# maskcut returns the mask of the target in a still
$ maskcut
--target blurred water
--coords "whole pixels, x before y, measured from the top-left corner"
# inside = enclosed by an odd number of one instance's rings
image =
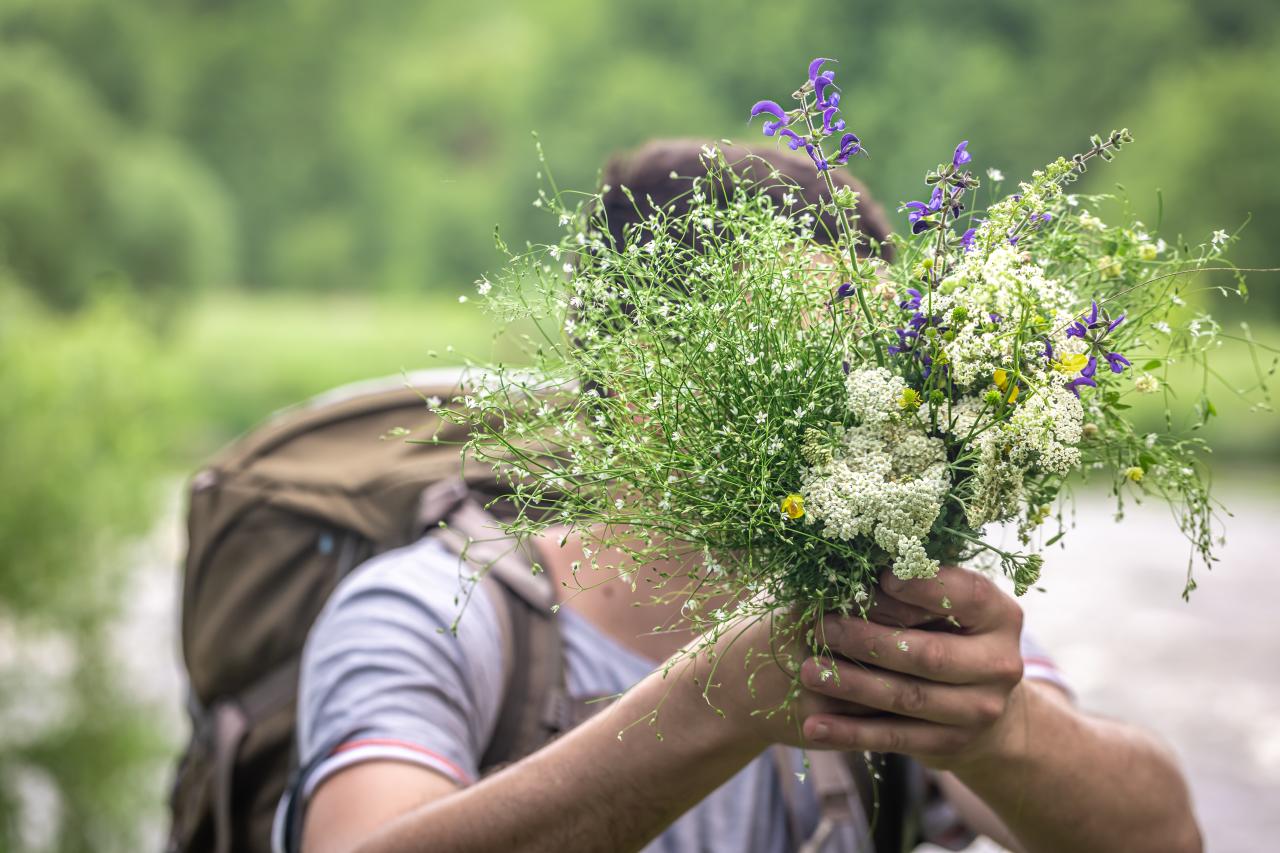
[[[1271,847],[1280,839],[1280,636],[1274,613],[1280,605],[1280,572],[1274,569],[1280,546],[1280,497],[1237,487],[1225,490],[1225,499],[1236,515],[1227,520],[1228,540],[1216,569],[1199,575],[1200,587],[1188,604],[1180,599],[1188,549],[1165,508],[1131,507],[1123,524],[1113,523],[1111,506],[1098,495],[1083,499],[1078,507],[1077,528],[1066,536],[1066,548],[1050,551],[1042,581],[1045,592],[1030,592],[1023,601],[1029,629],[1052,651],[1076,689],[1081,706],[1091,712],[1140,723],[1171,743],[1191,779],[1198,815],[1213,853],[1250,853]],[[178,740],[184,735],[182,683],[177,637],[178,565],[182,539],[176,499],[151,536],[138,550],[139,568],[117,636],[126,677],[141,693],[167,709],[159,723]],[[156,779],[158,793],[168,779]]]

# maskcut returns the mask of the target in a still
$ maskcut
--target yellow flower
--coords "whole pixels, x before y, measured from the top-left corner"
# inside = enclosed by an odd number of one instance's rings
[[[1076,373],[1084,369],[1088,364],[1088,355],[1078,353],[1076,354],[1065,354],[1058,359],[1054,364],[1055,369],[1065,374],[1071,374]]]
[[[1155,261],[1159,252],[1157,246],[1148,242],[1144,242],[1138,246],[1138,254],[1141,260],[1146,261]]]
[[[803,496],[798,494],[790,494],[781,500],[780,509],[783,515],[793,520],[801,518],[805,515]]]
[[[1008,371],[998,368],[993,372],[993,378],[994,382],[1001,391],[1008,391],[1010,382]],[[1008,395],[1006,402],[1011,403],[1015,402],[1020,392],[1020,386],[1014,385]]]
[[[902,392],[898,399],[898,405],[905,411],[913,411],[919,408],[922,402],[920,394],[912,388],[905,388]]]
[[[1124,474],[1127,479],[1133,482],[1137,483],[1142,481],[1144,474],[1144,470],[1140,467],[1134,466],[1125,470]]]
[[[1122,272],[1122,264],[1115,258],[1109,255],[1105,255],[1098,259],[1096,266],[1103,278],[1114,278],[1120,276]]]

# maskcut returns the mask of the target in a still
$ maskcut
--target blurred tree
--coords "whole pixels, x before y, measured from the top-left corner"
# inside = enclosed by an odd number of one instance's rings
[[[24,850],[32,834],[50,841],[55,850],[137,850],[140,817],[156,812],[154,785],[141,783],[155,776],[155,763],[166,745],[154,727],[152,713],[133,698],[133,686],[118,682],[106,631],[127,575],[121,545],[150,527],[156,507],[156,479],[173,432],[172,409],[155,338],[128,300],[96,299],[73,319],[52,315],[10,279],[0,276],[0,384],[6,403],[0,410],[0,653],[0,850]]]
[[[234,258],[229,210],[215,180],[174,143],[124,129],[54,53],[35,45],[0,52],[0,113],[4,118],[0,134],[0,262],[51,305],[65,309],[83,304],[104,277],[123,277],[155,304],[173,302],[213,283],[227,281]]]

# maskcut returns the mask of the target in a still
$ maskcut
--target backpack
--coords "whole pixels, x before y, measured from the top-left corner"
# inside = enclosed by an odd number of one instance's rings
[[[556,592],[544,574],[535,574],[530,556],[494,528],[503,493],[491,469],[470,463],[464,469],[456,444],[466,438],[461,428],[434,415],[424,401],[435,396],[447,401],[459,392],[460,372],[446,369],[345,386],[278,414],[219,453],[189,481],[188,543],[182,591],[182,651],[189,682],[190,739],[179,762],[170,797],[171,827],[167,848],[172,853],[269,853],[280,799],[298,773],[294,742],[299,659],[310,627],[340,580],[370,557],[432,535],[475,568],[494,603],[503,635],[505,689],[493,737],[480,762],[482,774],[525,757],[602,706],[571,702],[565,692],[560,634],[551,614]],[[883,757],[877,785],[870,782],[860,755],[846,765],[836,752],[811,754],[823,821],[818,835],[850,816],[847,799],[856,790],[874,818],[875,850],[896,852],[913,848],[917,777],[898,756]],[[296,844],[302,811],[292,804],[282,812],[282,835]],[[789,815],[796,813],[794,789],[783,784]],[[821,838],[797,839],[798,849],[819,849]]]
[[[534,575],[528,555],[499,540],[484,506],[499,494],[492,470],[468,463],[465,479],[456,443],[465,436],[431,412],[424,401],[433,395],[448,400],[458,392],[459,371],[443,370],[348,386],[281,413],[216,455],[190,482],[187,549],[182,594],[182,651],[189,682],[190,740],[180,761],[171,793],[170,851],[269,853],[273,818],[294,766],[294,732],[299,657],[310,627],[340,579],[371,556],[412,543],[430,531],[482,573],[503,630],[506,689],[493,740],[481,762],[482,770],[520,759],[572,724],[564,695],[559,632],[550,616],[555,593],[545,575]]]

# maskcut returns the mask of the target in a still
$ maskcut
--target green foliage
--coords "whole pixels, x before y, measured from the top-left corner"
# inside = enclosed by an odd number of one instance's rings
[[[231,253],[228,211],[215,182],[180,146],[151,135],[130,132],[97,102],[94,93],[56,54],[35,45],[0,52],[0,113],[6,117],[0,135],[0,263],[52,305],[66,310],[83,304],[110,279],[123,278],[151,300],[171,303],[193,291],[229,278]]]
[[[674,1],[619,5],[570,0],[533,5],[505,0],[465,8],[403,0],[151,4],[136,0],[80,0],[60,3],[19,3],[0,13],[0,45],[46,45],[93,99],[132,133],[163,136],[213,173],[230,198],[237,242],[221,257],[254,288],[458,292],[497,260],[487,234],[500,221],[515,243],[551,236],[529,205],[536,188],[529,130],[542,133],[565,185],[589,186],[608,153],[658,135],[749,137],[744,105],[781,88],[812,54],[840,55],[845,115],[876,155],[856,168],[889,207],[912,196],[917,164],[938,160],[937,140],[971,139],[989,162],[1014,175],[1028,172],[1066,142],[1081,145],[1092,127],[1128,125],[1140,139],[1141,152],[1105,176],[1090,174],[1083,191],[1107,191],[1116,180],[1138,189],[1139,214],[1154,225],[1157,187],[1175,211],[1161,229],[1193,239],[1255,217],[1236,256],[1243,266],[1276,266],[1280,258],[1264,235],[1280,227],[1280,209],[1264,180],[1280,138],[1280,90],[1269,85],[1280,44],[1280,7],[1265,0],[1152,3],[1142,0],[1065,4],[1048,0],[1003,0],[959,9],[943,0],[892,3],[858,0],[837,7],[809,0],[771,6],[732,0],[711,8]],[[947,60],[937,68],[920,61],[936,48],[941,28],[947,33]],[[1256,294],[1274,314],[1280,289],[1265,287]]]
[[[121,544],[150,527],[156,508],[156,482],[174,426],[156,338],[135,317],[128,300],[99,300],[71,319],[51,315],[11,282],[0,279],[0,387],[6,396],[0,420],[0,634],[6,635],[0,666],[0,848],[19,849],[20,793],[40,779],[53,786],[62,819],[49,829],[58,850],[130,849],[151,788],[139,784],[140,777],[153,776],[161,744],[147,710],[131,697],[132,687],[116,682],[105,631],[126,573]]]

